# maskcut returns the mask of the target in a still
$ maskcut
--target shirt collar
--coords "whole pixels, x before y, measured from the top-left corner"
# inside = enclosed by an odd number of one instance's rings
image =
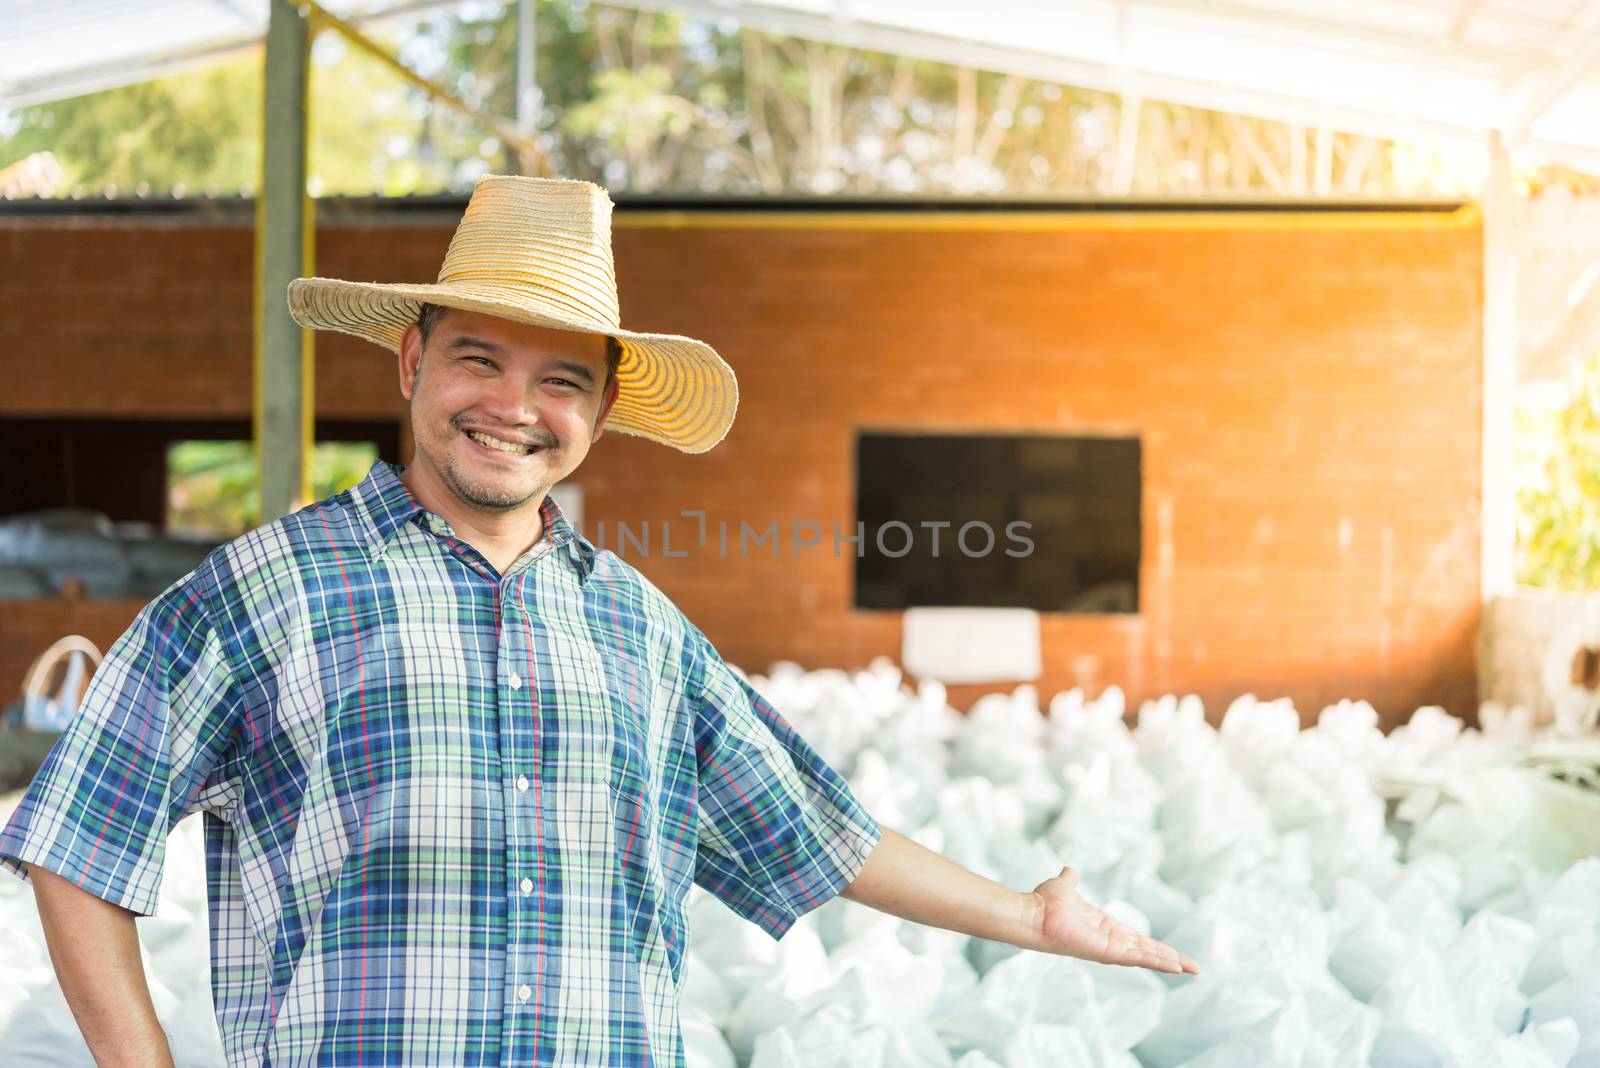
[[[361,482],[351,490],[355,512],[372,556],[381,556],[399,527],[414,521],[440,535],[448,535],[450,531],[447,523],[440,517],[426,510],[398,477],[406,468],[378,459]],[[591,573],[599,550],[573,527],[554,498],[547,494],[540,508],[545,540],[549,541],[554,549],[563,549],[584,581]]]

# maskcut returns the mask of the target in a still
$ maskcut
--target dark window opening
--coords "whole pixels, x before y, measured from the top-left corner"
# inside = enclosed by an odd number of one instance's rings
[[[259,499],[249,420],[78,418],[0,418],[0,554],[0,600],[52,597],[74,593],[93,598],[151,598],[194,567],[212,547],[258,524]],[[318,500],[359,480],[378,457],[398,462],[399,422],[317,420],[311,480]]]

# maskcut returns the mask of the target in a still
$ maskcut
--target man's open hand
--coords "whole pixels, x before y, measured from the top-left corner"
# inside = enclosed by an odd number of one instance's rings
[[[1199,974],[1196,962],[1171,947],[1146,936],[1085,901],[1077,891],[1077,877],[1071,868],[1063,868],[1060,874],[1039,884],[1032,893],[1038,904],[1035,928],[1036,941],[1030,948],[1102,963],[1144,967],[1164,972]]]
[[[1145,967],[1167,972],[1199,974],[1197,963],[1168,946],[1144,936],[1084,901],[1077,892],[1077,877],[1069,867],[1031,892],[1011,888],[975,873],[885,826],[880,840],[853,881],[841,892],[849,899],[910,921],[1038,951],[1073,956],[1096,962]]]

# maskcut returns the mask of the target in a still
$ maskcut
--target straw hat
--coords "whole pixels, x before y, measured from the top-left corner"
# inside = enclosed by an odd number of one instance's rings
[[[605,189],[584,181],[488,175],[480,179],[447,253],[436,285],[360,283],[322,278],[298,278],[289,287],[290,314],[303,326],[352,334],[397,352],[406,327],[415,322],[424,302],[550,328],[616,337],[623,348],[618,370],[619,394],[605,424],[606,428],[651,439],[689,453],[708,451],[725,436],[734,418],[738,397],[735,373],[709,345],[689,337],[622,330],[611,246],[612,203]]]

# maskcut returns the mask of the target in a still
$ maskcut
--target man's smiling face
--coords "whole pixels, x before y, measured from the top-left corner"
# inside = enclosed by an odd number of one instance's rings
[[[400,348],[401,392],[408,399],[415,449],[413,465],[424,466],[466,507],[482,512],[509,512],[541,499],[550,488],[578,467],[603,431],[603,423],[617,395],[616,379],[608,376],[607,339],[602,336],[554,330],[465,311],[446,310],[424,341],[416,324],[407,329]]]

